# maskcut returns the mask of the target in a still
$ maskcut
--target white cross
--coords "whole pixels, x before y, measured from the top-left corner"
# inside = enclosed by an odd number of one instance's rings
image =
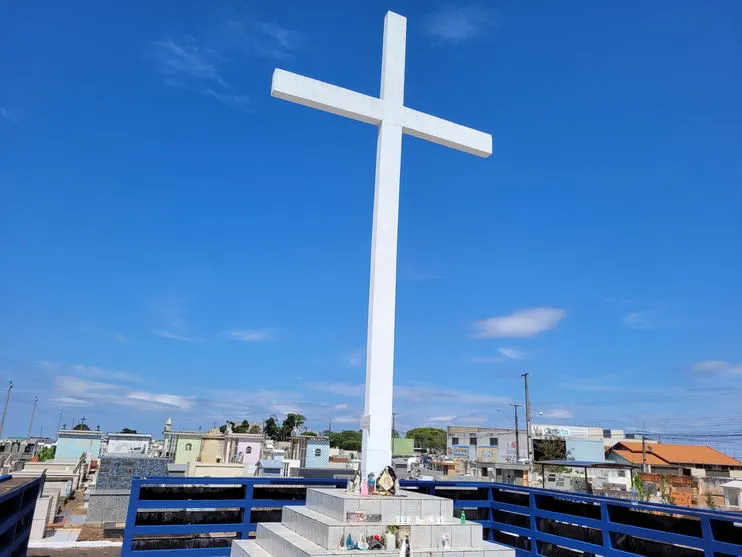
[[[404,107],[404,90],[406,18],[388,11],[384,25],[381,85],[380,99],[279,69],[273,71],[272,96],[379,126],[377,150],[372,239],[365,392],[365,413],[363,417],[362,474],[377,473],[391,463],[391,445],[396,276],[399,193],[402,137],[403,133],[486,158],[493,152],[491,135]]]

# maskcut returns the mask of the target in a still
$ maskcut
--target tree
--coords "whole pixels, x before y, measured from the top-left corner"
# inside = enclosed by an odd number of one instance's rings
[[[395,429],[393,429],[392,432],[392,437],[395,438],[400,438],[399,432]]]
[[[281,434],[281,429],[278,425],[277,420],[275,416],[271,416],[265,420],[264,427],[264,432],[267,437],[275,441],[278,441]]]
[[[231,426],[233,433],[249,433],[250,426],[247,420],[243,419],[240,424],[233,421],[227,420],[225,424],[219,427],[219,431],[223,434],[227,433],[228,426]]]
[[[56,446],[42,446],[37,453],[39,461],[46,461],[54,458],[56,453]]]
[[[534,445],[534,459],[536,462],[554,460],[572,460],[571,451],[566,450],[566,441],[560,437],[554,436],[548,436],[541,439],[536,439],[533,441]],[[561,473],[568,469],[564,466],[546,466],[545,471]]]
[[[257,424],[251,424],[248,429],[248,433],[253,434],[258,434],[262,433],[261,425]]]
[[[73,428],[73,430],[84,431],[90,431],[90,427],[87,425],[83,423],[82,423],[75,425]]]
[[[317,437],[317,433],[316,433],[312,431],[305,431],[301,433],[301,436],[310,437]]]
[[[137,430],[124,427],[120,432],[120,433],[127,434],[137,434]]]
[[[285,441],[293,435],[294,431],[299,429],[306,421],[306,419],[303,415],[291,413],[288,413],[286,418],[283,421],[281,428],[280,438]]]
[[[330,432],[329,434],[331,447],[336,447],[343,450],[354,451],[360,451],[362,444],[362,431],[347,430],[339,432]]]
[[[427,450],[433,452],[442,452],[446,450],[447,435],[445,430],[434,428],[423,427],[409,430],[406,434],[406,438],[410,438],[414,439],[415,447]]]
[[[713,496],[710,490],[707,490],[705,496],[706,505],[708,509],[714,510],[718,507],[717,506],[713,498]]]

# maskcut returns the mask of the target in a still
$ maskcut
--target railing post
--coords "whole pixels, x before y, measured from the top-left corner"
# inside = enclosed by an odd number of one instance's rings
[[[121,557],[128,557],[132,555],[132,547],[136,517],[136,513],[139,502],[140,491],[142,480],[139,476],[132,479],[130,496],[125,529],[122,544]]]
[[[600,502],[600,508],[602,529],[601,527],[604,552],[603,555],[612,555],[613,553],[612,541],[610,535],[610,522],[608,504],[604,502]]]
[[[536,500],[534,491],[529,491],[528,494],[529,499],[530,521],[530,528],[531,532],[530,543],[531,550],[529,551],[534,555],[539,555],[538,544],[535,536],[538,530],[537,518],[535,514],[536,506]]]
[[[253,501],[253,490],[254,484],[250,479],[245,479],[245,493],[243,507],[243,525],[241,533],[241,538],[245,540],[249,539],[249,534],[251,526],[251,513]]]
[[[709,516],[702,515],[700,518],[701,522],[701,526],[703,546],[704,556],[707,557],[714,557],[715,553],[713,549],[713,544],[714,538]]]

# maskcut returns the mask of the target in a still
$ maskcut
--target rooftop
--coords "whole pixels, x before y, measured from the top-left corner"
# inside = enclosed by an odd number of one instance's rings
[[[688,445],[674,444],[655,443],[645,445],[647,464],[666,465],[693,464],[716,465],[742,467],[742,462],[710,447],[699,445]],[[641,464],[642,452],[642,442],[635,442],[623,441],[613,445],[612,450],[624,458],[634,463],[637,453]],[[650,461],[650,456],[655,458]]]

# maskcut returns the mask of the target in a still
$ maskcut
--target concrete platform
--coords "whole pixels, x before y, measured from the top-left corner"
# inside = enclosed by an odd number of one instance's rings
[[[283,508],[282,523],[258,523],[255,540],[239,540],[233,542],[230,555],[234,557],[306,557],[337,556],[350,553],[364,553],[357,550],[348,551],[343,546],[348,534],[356,543],[361,536],[382,535],[387,526],[392,525],[408,528],[412,554],[424,552],[426,557],[515,557],[514,549],[482,540],[482,525],[472,522],[461,523],[453,518],[453,501],[411,491],[402,493],[406,497],[362,497],[346,493],[338,489],[307,489],[307,506],[288,506]],[[349,512],[362,512],[379,516],[379,521],[365,522],[346,521]],[[377,557],[398,557],[399,549],[374,551],[368,552]],[[414,523],[418,517],[423,520],[431,516],[437,523]],[[450,547],[442,548],[443,534],[449,534]],[[411,517],[412,524],[398,524],[399,517]]]

